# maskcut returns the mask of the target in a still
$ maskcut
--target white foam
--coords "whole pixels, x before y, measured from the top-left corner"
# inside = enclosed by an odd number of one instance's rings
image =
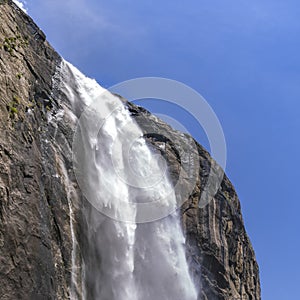
[[[188,266],[185,255],[185,241],[181,228],[179,215],[175,213],[161,220],[142,224],[134,223],[138,213],[138,208],[134,203],[166,199],[164,205],[176,206],[175,193],[162,165],[156,154],[152,153],[143,139],[141,131],[119,99],[113,95],[103,94],[105,90],[93,80],[86,77],[74,67],[67,62],[63,62],[61,68],[61,89],[71,103],[74,115],[78,118],[84,110],[88,112],[80,122],[80,132],[82,144],[76,151],[77,166],[80,170],[81,176],[80,180],[83,193],[93,206],[86,206],[83,212],[87,224],[84,275],[86,282],[84,288],[86,296],[92,291],[93,298],[98,299],[123,300],[151,300],[155,299],[190,300],[197,300],[197,292],[189,273]],[[94,136],[93,131],[98,123],[102,123],[100,133]],[[110,218],[99,213],[94,207],[102,211],[110,211]],[[113,219],[127,220],[131,222],[120,222]],[[93,109],[86,109],[92,105]]]

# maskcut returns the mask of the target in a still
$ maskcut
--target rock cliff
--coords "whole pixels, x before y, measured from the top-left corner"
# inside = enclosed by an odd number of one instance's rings
[[[53,84],[56,70],[62,60],[45,39],[45,35],[29,17],[10,1],[0,2],[0,299],[70,299],[72,260],[76,262],[77,296],[81,297],[81,265],[84,240],[83,232],[84,222],[80,212],[82,205],[88,205],[80,194],[72,169],[72,142],[74,129],[70,114],[64,114],[54,122],[50,122],[53,116],[58,116],[62,111],[70,109],[69,101],[61,102],[61,96]],[[186,237],[187,255],[190,267],[199,287],[199,299],[260,299],[259,271],[254,252],[244,227],[239,200],[231,183],[225,175],[218,192],[205,208],[199,208],[199,200],[204,188],[209,172],[218,168],[217,164],[213,161],[207,151],[197,144],[197,153],[201,166],[195,190],[181,207],[182,223]],[[143,130],[155,127],[162,131],[167,130],[172,139],[172,143],[164,140],[165,146],[162,151],[160,136],[146,136],[147,140],[168,160],[171,177],[175,180],[180,162],[172,144],[184,144],[190,137],[180,134],[145,110],[124,100],[131,114],[140,116],[137,121]],[[70,204],[68,200],[70,192],[75,200]],[[76,253],[71,251],[76,242]]]

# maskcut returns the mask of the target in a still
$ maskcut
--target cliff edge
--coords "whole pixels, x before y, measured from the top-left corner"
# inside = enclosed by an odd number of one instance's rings
[[[53,78],[62,59],[48,43],[44,34],[33,21],[10,0],[0,2],[0,288],[0,299],[70,299],[72,258],[78,266],[77,286],[77,297],[81,297],[81,256],[82,242],[76,243],[77,252],[71,253],[75,235],[77,241],[83,241],[81,207],[85,200],[81,197],[72,169],[72,142],[74,130],[71,117],[66,115],[55,123],[50,118],[71,105],[60,102],[60,96],[53,85]],[[187,256],[190,267],[200,289],[199,299],[260,299],[259,271],[254,252],[244,227],[239,200],[231,183],[225,175],[218,192],[205,208],[199,208],[199,200],[210,172],[219,167],[206,151],[197,143],[197,154],[201,165],[196,187],[191,195],[181,207],[182,223],[186,237]],[[136,121],[145,132],[151,127],[167,130],[173,142],[163,141],[166,145],[162,151],[160,137],[144,136],[168,160],[171,176],[176,177],[180,162],[172,143],[184,144],[190,137],[180,134],[145,110],[128,102],[123,99],[132,115],[143,116]],[[67,200],[71,185],[75,200],[72,208]],[[64,174],[68,174],[69,181],[64,180]]]

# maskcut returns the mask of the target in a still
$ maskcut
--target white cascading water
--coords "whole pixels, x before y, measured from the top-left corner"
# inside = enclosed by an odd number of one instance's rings
[[[109,94],[93,80],[86,77],[70,64],[63,60],[60,71],[60,88],[71,103],[74,114],[79,118],[82,111],[89,111],[80,117],[80,128],[74,152],[77,177],[80,186],[86,198],[93,205],[85,204],[83,214],[86,221],[86,227],[84,251],[84,292],[86,299],[107,300],[197,300],[197,292],[189,273],[188,266],[185,255],[185,240],[181,228],[179,216],[176,212],[163,219],[145,223],[135,222],[139,216],[139,204],[159,200],[162,207],[176,207],[176,198],[170,182],[165,173],[165,163],[152,152],[142,137],[142,132],[118,97]],[[92,133],[101,127],[96,136]],[[94,108],[89,110],[91,104]]]

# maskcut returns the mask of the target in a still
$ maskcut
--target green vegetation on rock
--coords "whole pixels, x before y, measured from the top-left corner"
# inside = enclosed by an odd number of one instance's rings
[[[14,118],[16,114],[18,114],[19,110],[18,112],[18,105],[19,105],[21,100],[19,96],[15,95],[14,95],[12,100],[8,106],[7,104],[7,110],[8,108],[10,118]]]
[[[14,51],[18,49],[19,48],[26,47],[28,44],[28,39],[27,37],[23,38],[18,34],[18,35],[11,37],[5,37],[5,38],[2,45],[4,50],[8,52],[12,55]]]

